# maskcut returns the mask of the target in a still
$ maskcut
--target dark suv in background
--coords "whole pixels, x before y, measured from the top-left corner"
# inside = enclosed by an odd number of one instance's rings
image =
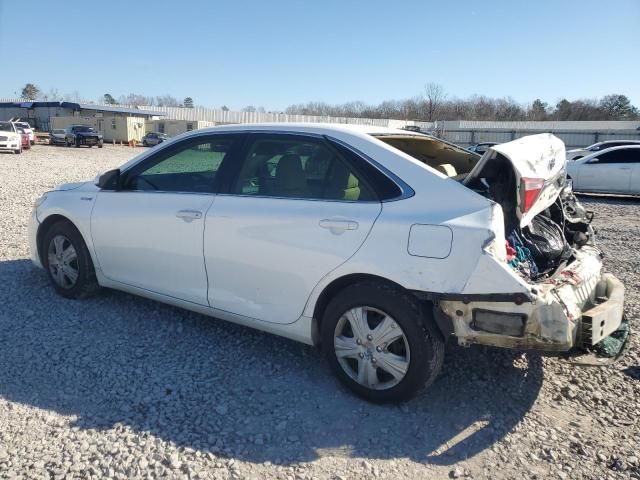
[[[103,135],[96,131],[93,127],[85,125],[71,125],[65,129],[65,142],[66,146],[76,145],[74,147],[79,147],[83,145],[90,147],[96,145],[101,149],[103,146]]]

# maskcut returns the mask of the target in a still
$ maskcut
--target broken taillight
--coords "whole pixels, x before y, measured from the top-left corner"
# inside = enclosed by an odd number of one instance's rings
[[[539,196],[545,184],[545,180],[538,178],[522,178],[520,187],[521,203],[521,210],[523,214],[529,211]]]

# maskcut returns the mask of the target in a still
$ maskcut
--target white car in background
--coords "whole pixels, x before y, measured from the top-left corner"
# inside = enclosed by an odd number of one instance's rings
[[[607,141],[599,142],[587,147],[580,149],[567,150],[567,160],[577,160],[584,157],[613,147],[624,146],[632,146],[636,145],[640,146],[640,140],[611,140]]]
[[[573,183],[573,189],[578,192],[627,194],[632,195],[640,195],[640,144],[635,146],[619,146],[596,152],[567,164],[567,173]]]
[[[434,137],[404,130],[365,126],[293,124],[223,126],[189,132],[161,144],[91,182],[64,185],[38,198],[28,226],[32,261],[46,271],[55,290],[64,297],[79,298],[95,292],[101,286],[122,290],[324,348],[327,359],[339,379],[356,393],[373,401],[404,400],[434,380],[443,362],[445,340],[453,334],[461,345],[478,344],[556,352],[595,345],[620,327],[625,287],[611,274],[602,272],[602,258],[585,212],[566,185],[564,143],[550,134],[535,135],[492,147],[482,157]]]
[[[20,121],[16,121],[12,123],[14,123],[16,127],[21,128],[22,128],[24,132],[28,135],[30,144],[33,145],[35,144],[35,134],[33,129],[29,123]]]
[[[22,153],[22,138],[15,125],[9,121],[0,121],[0,151],[10,151],[17,154]]]

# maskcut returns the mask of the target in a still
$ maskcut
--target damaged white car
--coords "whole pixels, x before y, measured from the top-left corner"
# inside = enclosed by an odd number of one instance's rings
[[[560,352],[595,345],[619,327],[623,314],[624,287],[612,274],[602,274],[602,254],[595,245],[590,215],[576,200],[566,182],[564,143],[550,134],[536,135],[491,147],[482,157],[428,135],[370,126],[275,124],[226,126],[190,132],[162,144],[92,182],[64,185],[38,199],[29,222],[32,261],[46,270],[56,291],[68,298],[79,298],[95,292],[100,286],[122,290],[322,347],[334,372],[350,389],[372,401],[404,400],[434,380],[442,364],[446,339],[453,334],[460,343]]]

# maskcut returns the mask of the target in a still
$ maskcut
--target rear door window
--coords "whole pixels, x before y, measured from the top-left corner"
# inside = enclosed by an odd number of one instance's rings
[[[377,197],[367,180],[334,148],[322,139],[296,135],[269,135],[256,134],[245,151],[236,180],[232,183],[231,193],[245,195],[325,200],[360,201],[377,201]]]

